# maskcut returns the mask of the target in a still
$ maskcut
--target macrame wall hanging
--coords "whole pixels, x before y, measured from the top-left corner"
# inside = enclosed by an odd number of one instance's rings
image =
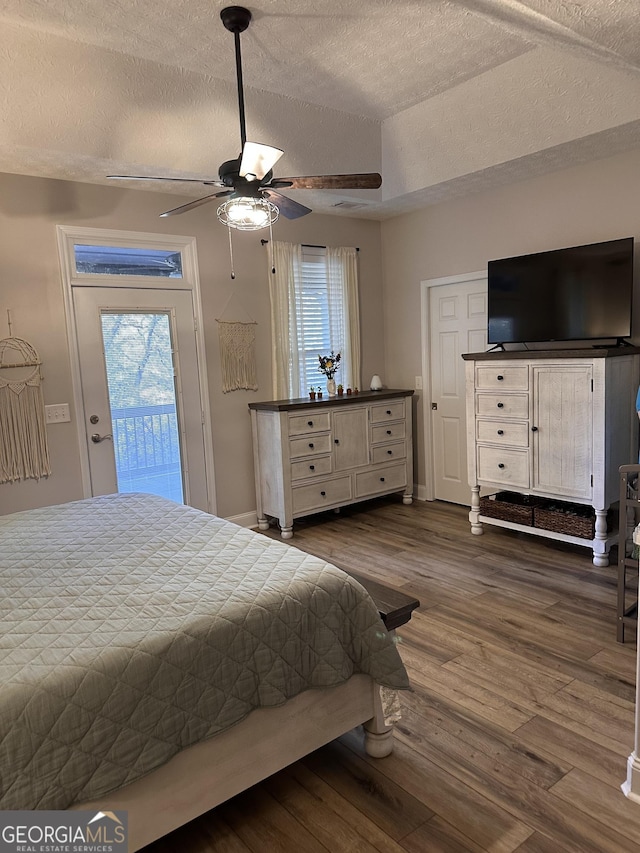
[[[0,484],[26,479],[38,479],[51,475],[45,422],[44,401],[42,390],[41,360],[35,348],[25,340],[11,336],[11,322],[9,318],[9,337],[0,341]]]
[[[247,322],[217,319],[219,336],[222,382],[222,389],[224,393],[236,390],[258,390],[255,348],[255,332],[257,323],[251,319]],[[222,311],[223,316],[234,294],[233,290]]]
[[[256,323],[233,322],[218,320],[222,379],[222,389],[224,393],[235,390],[258,390],[255,351],[255,333]]]

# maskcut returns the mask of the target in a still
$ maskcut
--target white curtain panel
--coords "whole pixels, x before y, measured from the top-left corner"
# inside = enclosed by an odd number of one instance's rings
[[[361,351],[357,261],[357,249],[349,247],[327,247],[326,253],[329,290],[329,304],[331,335],[331,340],[337,342],[334,349],[342,351],[342,360],[339,381],[346,387],[361,387]],[[341,310],[335,310],[336,306],[341,306]]]
[[[271,251],[269,261],[269,271],[271,314],[272,352],[272,370],[274,399],[296,398],[302,396],[298,371],[291,371],[292,364],[298,362],[297,326],[295,312],[295,282],[301,280],[302,272],[302,246],[274,240],[271,245]]]

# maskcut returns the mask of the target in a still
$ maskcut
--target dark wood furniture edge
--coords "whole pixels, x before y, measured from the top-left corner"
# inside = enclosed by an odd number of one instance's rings
[[[541,350],[513,350],[473,353],[466,353],[462,355],[462,359],[471,361],[480,360],[497,360],[526,359],[531,360],[557,358],[561,359],[578,358],[601,358],[616,357],[640,354],[640,347],[634,346],[584,347],[573,349]]]
[[[352,571],[346,572],[356,580],[367,590],[377,607],[387,630],[391,631],[408,622],[411,618],[413,611],[421,605],[419,600],[395,588],[362,576]]]
[[[275,411],[285,411],[312,407],[317,409],[328,406],[345,405],[354,405],[360,403],[369,403],[384,400],[403,397],[410,397],[414,395],[414,390],[392,389],[384,389],[380,391],[361,391],[356,394],[346,395],[324,396],[319,400],[312,400],[308,398],[299,398],[284,400],[253,402],[248,403],[249,409]]]
[[[620,483],[619,508],[619,518],[618,527],[619,531],[618,548],[616,616],[617,618],[616,639],[619,643],[625,643],[625,628],[631,629],[634,640],[637,634],[638,614],[638,603],[637,594],[632,594],[631,604],[627,606],[627,570],[632,571],[638,576],[639,562],[637,558],[627,557],[626,552],[626,543],[627,505],[638,506],[639,500],[629,496],[629,475],[640,477],[640,464],[628,464],[619,467]],[[637,523],[638,516],[634,514],[634,518]]]

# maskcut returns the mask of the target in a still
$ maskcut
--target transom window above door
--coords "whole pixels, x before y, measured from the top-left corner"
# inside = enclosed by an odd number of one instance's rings
[[[88,245],[74,242],[75,271],[79,273],[136,276],[157,276],[171,278],[182,278],[182,253],[178,251],[148,248],[102,245]]]

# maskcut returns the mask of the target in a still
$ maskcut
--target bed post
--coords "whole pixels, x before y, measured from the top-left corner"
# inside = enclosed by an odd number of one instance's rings
[[[393,750],[393,724],[388,724],[384,721],[389,718],[383,707],[382,694],[383,688],[373,681],[373,700],[374,716],[364,723],[365,750],[368,755],[375,758],[382,758],[391,754]]]

